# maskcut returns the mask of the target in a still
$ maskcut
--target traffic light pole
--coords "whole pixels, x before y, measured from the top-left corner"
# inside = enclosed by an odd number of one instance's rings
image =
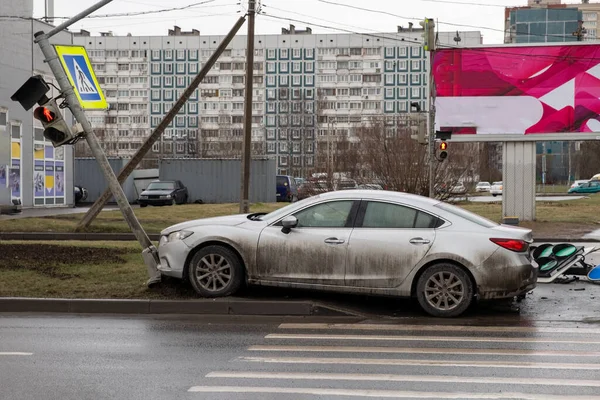
[[[429,198],[435,198],[435,169],[436,165],[435,148],[435,140],[436,136],[435,131],[435,98],[436,94],[434,80],[434,72],[433,70],[436,45],[436,40],[434,30],[435,25],[431,19],[429,28],[430,32],[425,32],[428,36],[429,58],[430,63],[429,68],[429,108],[428,155],[429,177]]]
[[[51,70],[57,81],[68,107],[83,129],[85,138],[93,155],[98,162],[110,189],[115,198],[126,221],[143,249],[142,255],[148,269],[149,277],[148,286],[160,282],[161,275],[157,268],[159,263],[157,250],[142,227],[132,209],[102,149],[90,123],[87,119],[85,114],[62,66],[55,49],[49,42],[49,38],[75,22],[83,18],[112,0],[104,0],[89,8],[51,31],[47,34],[41,31],[35,34],[35,41],[39,46]]]

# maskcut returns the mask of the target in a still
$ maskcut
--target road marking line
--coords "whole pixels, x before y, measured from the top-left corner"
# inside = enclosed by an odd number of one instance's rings
[[[574,351],[566,351],[514,349],[480,349],[458,348],[412,348],[390,347],[366,347],[344,346],[303,346],[255,345],[248,348],[249,351],[268,351],[291,352],[312,352],[377,353],[412,354],[443,354],[466,355],[487,355],[510,356],[545,356],[568,357],[598,357],[600,360],[600,352]]]
[[[492,337],[438,336],[407,336],[397,335],[393,336],[371,335],[344,335],[322,334],[269,334],[264,337],[267,339],[288,339],[323,340],[343,340],[396,341],[431,341],[454,342],[488,342],[511,343],[550,343],[573,344],[600,344],[600,341],[588,340],[575,340],[563,339],[541,338],[508,338]]]
[[[23,352],[0,352],[0,356],[29,356],[33,355],[33,353]]]
[[[312,388],[291,388],[269,387],[255,387],[247,386],[243,387],[227,386],[192,386],[187,392],[206,393],[244,393],[313,395],[332,396],[370,397],[383,398],[414,398],[437,399],[510,399],[533,400],[600,400],[600,396],[586,396],[542,395],[522,393],[477,393],[455,392],[429,392],[382,390],[348,389]]]
[[[205,377],[210,378],[266,379],[330,380],[341,381],[374,381],[407,382],[465,383],[496,384],[527,385],[560,386],[592,387],[600,387],[600,381],[590,380],[554,379],[532,378],[513,378],[446,376],[414,375],[378,374],[309,373],[295,372],[253,372],[215,371],[208,373]]]
[[[516,327],[494,326],[467,326],[445,325],[425,325],[359,324],[337,324],[315,323],[283,323],[279,325],[279,329],[308,329],[321,330],[325,329],[340,330],[360,330],[383,331],[434,331],[457,332],[519,332],[542,333],[584,334],[600,334],[600,329],[584,328],[569,328],[547,327]]]
[[[406,366],[431,366],[454,367],[508,368],[545,369],[584,370],[600,370],[600,364],[572,363],[549,363],[529,362],[495,361],[453,360],[400,359],[384,359],[358,358],[292,357],[239,357],[238,360],[246,362],[273,363],[302,364],[342,364],[365,365],[383,365]]]

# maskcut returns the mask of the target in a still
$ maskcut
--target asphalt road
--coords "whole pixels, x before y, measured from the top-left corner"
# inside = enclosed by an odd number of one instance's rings
[[[295,399],[407,398],[532,399],[600,399],[600,325],[577,322],[537,322],[516,316],[501,323],[496,318],[441,320],[423,318],[390,321],[378,320],[205,317],[145,317],[14,315],[0,314],[0,398],[8,400],[157,399]]]

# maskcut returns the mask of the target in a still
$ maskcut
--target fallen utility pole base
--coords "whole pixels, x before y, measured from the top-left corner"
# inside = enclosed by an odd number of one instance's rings
[[[160,264],[156,247],[151,246],[142,250],[142,256],[147,268],[149,279],[146,284],[149,287],[153,287],[161,282],[161,274],[158,269],[158,265]]]

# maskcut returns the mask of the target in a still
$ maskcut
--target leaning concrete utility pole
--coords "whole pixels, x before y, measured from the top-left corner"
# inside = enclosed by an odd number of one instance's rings
[[[239,19],[211,56],[203,66],[197,75],[153,132],[120,172],[118,176],[119,183],[122,184],[137,166],[152,147],[154,143],[160,139],[164,131],[197,88],[242,26],[245,21],[245,16],[239,17]],[[96,201],[84,216],[77,226],[75,231],[80,231],[88,227],[100,212],[111,196],[111,192],[108,188]]]
[[[243,146],[242,163],[240,203],[239,212],[242,214],[249,212],[249,187],[251,159],[252,119],[253,82],[254,46],[255,14],[255,0],[249,0],[248,15],[248,25],[246,65],[245,100],[244,117],[244,129]]]
[[[125,219],[136,238],[143,248],[142,255],[147,266],[150,277],[148,285],[160,282],[161,275],[157,268],[159,263],[157,248],[154,246],[135,215],[105,155],[82,108],[54,47],[49,43],[49,38],[113,0],[103,0],[55,28],[48,33],[40,32],[35,33],[35,41],[39,46],[52,72],[56,79],[68,107],[76,119],[81,125],[87,142],[93,155],[97,161],[109,186],[110,190],[115,198]]]

